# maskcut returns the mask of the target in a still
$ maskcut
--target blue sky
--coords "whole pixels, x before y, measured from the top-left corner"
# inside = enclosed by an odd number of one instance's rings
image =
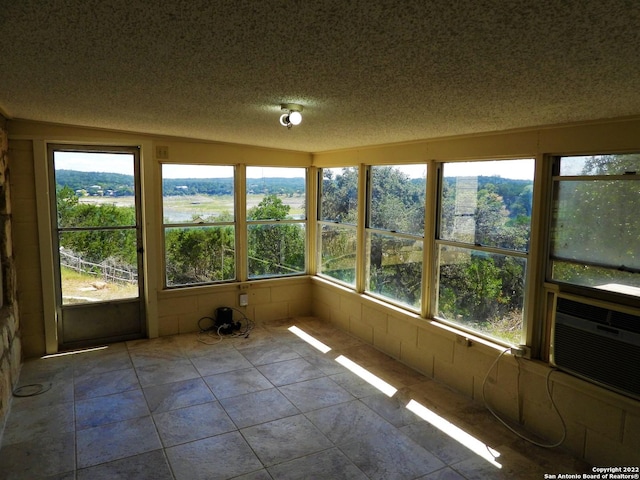
[[[92,172],[107,172],[133,175],[133,156],[128,154],[89,153],[81,152],[55,152],[55,168]],[[445,167],[445,176],[474,176],[483,175],[487,176],[498,175],[504,178],[523,179],[533,180],[534,168],[534,162],[532,158],[527,160],[509,160],[470,162],[455,162],[447,163]],[[170,164],[163,164],[162,169],[164,178],[228,178],[233,176],[233,169],[229,166]],[[249,167],[247,171],[247,178],[282,177],[303,177],[305,171],[301,168]],[[397,166],[412,178],[419,178],[424,177],[426,164]]]

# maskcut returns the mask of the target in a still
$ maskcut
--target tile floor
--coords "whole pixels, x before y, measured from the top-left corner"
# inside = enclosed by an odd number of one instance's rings
[[[35,396],[14,398],[0,448],[0,479],[8,479],[125,480],[274,479],[542,479],[545,472],[583,473],[589,466],[558,449],[546,450],[522,441],[497,422],[482,406],[406,367],[356,339],[313,318],[299,318],[257,326],[247,338],[227,338],[215,344],[204,344],[193,334],[115,344],[101,350],[25,362],[19,385],[41,383],[50,390]],[[288,330],[293,324],[332,349],[324,354]],[[387,395],[361,378],[369,372],[386,381]],[[346,367],[351,361],[363,369],[357,374]],[[456,433],[468,447],[450,437]],[[433,425],[444,425],[445,432]]]

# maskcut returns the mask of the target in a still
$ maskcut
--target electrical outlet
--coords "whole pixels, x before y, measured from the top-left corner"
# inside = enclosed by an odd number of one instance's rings
[[[246,293],[241,293],[239,296],[239,306],[248,306],[249,302],[248,294]]]
[[[510,352],[513,356],[521,358],[531,358],[531,351],[529,347],[525,345],[519,345],[510,348]]]

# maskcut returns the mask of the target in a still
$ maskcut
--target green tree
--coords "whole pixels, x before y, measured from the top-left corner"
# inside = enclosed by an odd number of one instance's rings
[[[68,226],[74,210],[78,204],[78,198],[73,189],[68,186],[62,186],[58,185],[56,190],[56,202],[58,222],[58,227],[64,227]]]
[[[425,178],[412,180],[406,173],[394,166],[373,166],[372,170],[369,227],[394,232],[416,235],[421,240],[413,240],[406,238],[400,238],[392,234],[370,232],[369,240],[368,290],[372,291],[414,307],[419,307],[421,299],[422,257],[422,237],[424,233],[425,197]]]
[[[173,228],[165,230],[166,273],[168,285],[177,285],[205,283],[235,279],[235,242],[234,227],[230,225],[217,226]]]
[[[353,224],[357,223],[358,176],[358,169],[355,167],[344,167],[341,174],[337,174],[331,169],[323,169],[322,192],[321,219],[343,223]]]
[[[85,260],[96,263],[100,263],[109,258],[115,259],[119,262],[129,265],[137,266],[137,242],[135,230],[107,230],[97,229],[93,230],[67,231],[60,234],[60,246],[69,249],[78,254]],[[72,201],[62,200],[63,210],[59,210],[60,227],[95,227],[128,226],[135,225],[135,207],[119,207],[111,205],[76,204],[71,207]]]
[[[529,242],[532,183],[528,181],[505,179],[498,177],[480,177],[461,180],[455,177],[445,177],[441,204],[440,239],[459,242],[461,247],[446,247],[441,257],[438,302],[439,315],[497,337],[515,342],[519,341],[522,322],[522,307],[524,299],[525,260],[509,254],[509,250],[527,252]],[[506,250],[504,254],[492,254],[476,248],[480,246],[493,247]]]
[[[249,275],[252,277],[268,275],[279,275],[304,272],[305,259],[305,239],[303,227],[299,224],[260,223],[262,224],[248,224],[248,253]],[[265,196],[259,204],[248,211],[247,220],[265,220],[278,222],[287,218],[289,214],[290,206],[285,204],[274,193]]]

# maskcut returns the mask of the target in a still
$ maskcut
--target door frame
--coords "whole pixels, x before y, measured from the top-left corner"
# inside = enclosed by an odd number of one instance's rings
[[[53,305],[55,310],[55,352],[52,352],[51,325],[47,329],[47,322],[45,318],[46,353],[55,353],[57,351],[147,337],[145,266],[146,262],[144,246],[145,242],[143,217],[142,167],[142,158],[140,146],[104,144],[64,143],[53,143],[45,143],[46,171],[47,175],[48,231],[52,271],[45,274],[44,268],[42,274],[51,277],[53,290]],[[133,154],[135,206],[136,222],[135,228],[138,256],[138,296],[134,298],[102,302],[90,307],[86,304],[62,306],[62,298],[60,268],[58,249],[59,235],[57,220],[56,193],[54,154],[55,151],[72,152]],[[63,309],[70,315],[79,312],[83,307],[96,309],[97,317],[104,323],[108,323],[106,311],[119,312],[128,305],[130,309],[137,310],[138,322],[133,324],[129,332],[111,335],[96,336],[82,340],[75,339],[69,342],[65,339],[63,325]],[[36,157],[34,150],[34,162]],[[38,208],[40,212],[40,202]]]

